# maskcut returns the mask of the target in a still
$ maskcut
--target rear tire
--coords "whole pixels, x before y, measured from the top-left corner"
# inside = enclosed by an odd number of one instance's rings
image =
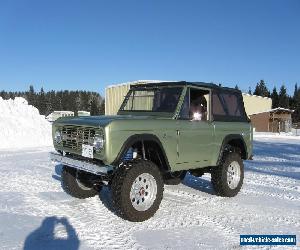
[[[211,175],[211,179],[214,189],[218,195],[226,197],[232,197],[237,195],[241,188],[243,183],[244,175],[244,166],[241,157],[238,153],[234,152],[227,152],[223,157],[221,165],[217,167],[213,168]]]
[[[81,199],[92,197],[98,194],[99,190],[94,189],[93,185],[89,185],[86,183],[84,184],[80,179],[82,178],[85,173],[78,170],[67,166],[63,166],[62,171],[61,177],[62,179],[62,187],[66,193],[74,197]]]
[[[152,217],[158,209],[162,199],[164,187],[163,186],[163,180],[160,172],[157,166],[153,162],[144,160],[136,160],[138,161],[127,162],[123,163],[117,170],[113,178],[111,187],[113,204],[116,212],[119,216],[129,221],[138,222],[144,221]]]

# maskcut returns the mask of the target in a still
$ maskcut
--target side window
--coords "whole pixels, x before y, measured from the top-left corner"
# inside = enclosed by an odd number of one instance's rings
[[[238,93],[226,92],[214,92],[212,96],[212,115],[213,113],[214,120],[218,121],[242,121],[246,120],[246,118],[241,98]]]
[[[207,90],[198,89],[194,88],[189,88],[185,97],[180,114],[180,119],[185,119],[201,121],[209,120],[209,91]]]
[[[228,94],[222,94],[222,96],[227,107],[228,111],[228,115],[231,116],[241,116],[240,107],[240,105],[238,105],[238,99],[237,95],[233,94],[226,93]]]
[[[213,115],[224,115],[225,117],[226,113],[224,107],[221,102],[220,98],[219,97],[215,92],[213,95],[212,101],[213,103],[212,102]]]

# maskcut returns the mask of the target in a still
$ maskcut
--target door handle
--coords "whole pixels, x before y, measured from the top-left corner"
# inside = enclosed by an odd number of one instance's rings
[[[179,140],[180,132],[181,131],[177,130],[176,129],[177,138],[176,142],[177,141],[176,145],[176,149],[177,157],[179,157]]]

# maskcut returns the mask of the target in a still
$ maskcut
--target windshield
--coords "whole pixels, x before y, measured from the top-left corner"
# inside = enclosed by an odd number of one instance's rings
[[[165,87],[161,88],[148,88],[134,89],[130,90],[125,99],[119,111],[129,111],[152,112],[164,112],[171,113],[175,112],[182,90],[182,87]]]

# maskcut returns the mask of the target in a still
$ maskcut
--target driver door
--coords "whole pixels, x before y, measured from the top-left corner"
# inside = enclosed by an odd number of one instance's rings
[[[214,140],[214,129],[211,120],[210,112],[211,108],[211,91],[208,89],[198,88],[188,88],[186,94],[177,123],[177,161],[176,165],[182,169],[191,169],[210,166],[212,159],[212,151]]]

